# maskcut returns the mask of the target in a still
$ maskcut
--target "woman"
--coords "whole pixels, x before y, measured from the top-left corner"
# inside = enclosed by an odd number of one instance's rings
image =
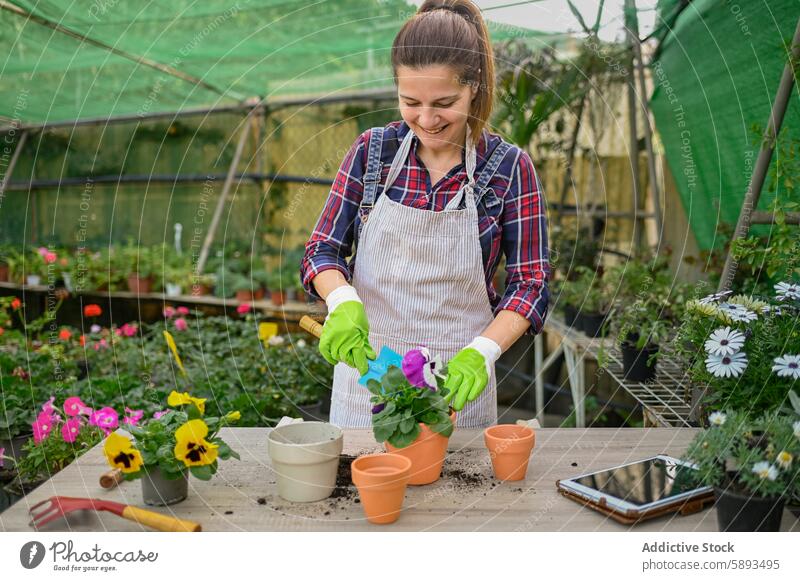
[[[450,401],[457,414],[459,427],[486,427],[497,422],[495,362],[523,333],[535,334],[541,329],[548,306],[547,281],[549,273],[544,199],[529,155],[484,129],[492,109],[494,65],[488,33],[479,10],[468,0],[426,1],[396,35],[391,55],[402,120],[364,132],[347,153],[308,245],[300,270],[306,291],[327,301],[328,312],[318,349],[335,367],[330,420],[341,427],[370,427],[371,419],[370,393],[357,381],[384,345],[402,354],[422,344],[448,364],[445,386],[455,394]],[[491,283],[503,249],[507,260],[507,291],[499,298]],[[355,245],[355,252],[349,263],[345,260]]]

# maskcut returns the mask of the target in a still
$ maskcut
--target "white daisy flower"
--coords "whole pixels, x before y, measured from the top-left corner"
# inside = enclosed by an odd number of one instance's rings
[[[776,316],[781,316],[783,313],[781,306],[773,305],[765,305],[762,310],[762,313],[766,314],[770,313]]]
[[[307,344],[305,340],[303,339],[299,339],[296,344],[297,347],[302,348],[306,347]]]
[[[721,426],[725,423],[726,419],[726,415],[721,412],[714,412],[709,415],[708,419],[711,425],[717,426]]]
[[[761,479],[768,479],[774,481],[778,476],[778,472],[776,468],[768,462],[763,461],[755,464],[752,469],[753,473],[757,474]]]
[[[733,330],[729,327],[722,327],[713,332],[705,343],[705,349],[709,354],[722,355],[731,355],[741,349],[745,341],[745,336],[739,330]]]
[[[779,299],[784,300],[788,299],[795,300],[800,300],[800,284],[781,282],[773,286]]]
[[[799,438],[800,440],[800,421],[798,421],[793,423],[793,430],[795,437]]]
[[[710,355],[706,360],[706,369],[716,377],[739,377],[747,366],[748,361],[744,352],[737,352],[730,355]]]
[[[779,453],[776,458],[777,463],[779,464],[781,468],[786,469],[790,468],[791,464],[792,464],[793,458],[792,454],[784,450]]]
[[[729,290],[711,294],[698,300],[699,303],[705,305],[715,303],[730,295],[733,291]]]
[[[775,364],[772,368],[772,371],[776,372],[780,377],[790,377],[793,379],[800,379],[800,355],[792,355],[786,354],[782,356],[774,359]]]
[[[285,340],[283,336],[277,335],[273,335],[275,336],[271,336],[268,340],[268,344],[272,346],[278,346],[284,344]]]
[[[719,309],[733,321],[744,322],[749,322],[757,320],[757,315],[745,307],[741,305],[726,302],[719,305]]]

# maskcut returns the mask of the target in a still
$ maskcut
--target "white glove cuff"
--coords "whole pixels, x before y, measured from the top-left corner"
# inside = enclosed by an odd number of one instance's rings
[[[340,304],[350,301],[356,301],[363,304],[354,287],[346,284],[338,287],[329,293],[325,299],[329,314],[333,312]]]
[[[496,342],[489,338],[482,336],[477,336],[466,348],[473,348],[483,355],[487,365],[487,373],[502,354],[502,349]]]

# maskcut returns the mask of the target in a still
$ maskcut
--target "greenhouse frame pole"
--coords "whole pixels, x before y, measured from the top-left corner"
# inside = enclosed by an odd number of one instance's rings
[[[631,28],[632,12],[635,18],[635,5],[634,0],[625,0],[624,8],[625,24],[630,44],[630,48],[628,62],[631,73],[627,80],[627,99],[629,114],[629,154],[632,174],[633,212],[635,217],[632,224],[634,245],[636,252],[641,247],[642,231],[642,226],[638,217],[640,192],[637,117],[636,93],[634,65],[634,54],[633,45],[638,42],[638,38],[634,39]]]
[[[251,118],[260,108],[252,108],[244,120],[240,132],[239,138],[234,155],[232,160],[216,207],[207,233],[202,247],[196,268],[198,274],[203,272],[208,256],[222,213],[232,183],[248,137],[251,130]]]
[[[756,211],[760,196],[775,147],[791,94],[796,82],[796,78],[792,64],[800,59],[800,20],[799,18],[792,42],[790,56],[784,68],[780,83],[773,104],[767,126],[762,138],[759,156],[748,186],[734,233],[731,239],[731,248],[736,240],[746,236],[753,221],[754,215],[763,220],[764,214]],[[719,285],[718,292],[730,290],[737,266],[729,249],[725,263]]]
[[[22,130],[21,132],[8,166],[4,174],[2,182],[0,182],[0,203],[3,199],[11,177],[21,153],[22,149],[26,142],[28,134],[27,130]]]

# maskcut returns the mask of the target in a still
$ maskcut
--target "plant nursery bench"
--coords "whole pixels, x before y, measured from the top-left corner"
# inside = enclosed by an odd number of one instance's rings
[[[279,498],[267,450],[268,428],[224,428],[220,434],[242,458],[223,461],[211,482],[190,478],[188,499],[174,505],[149,509],[200,523],[204,531],[626,531],[717,531],[715,510],[709,509],[686,516],[668,515],[628,527],[559,495],[554,484],[557,480],[659,454],[681,455],[697,431],[692,428],[567,428],[537,429],[535,445],[525,481],[502,483],[494,479],[482,429],[456,429],[450,440],[442,476],[435,484],[407,488],[402,513],[396,523],[378,526],[367,522],[348,474],[342,474],[332,497],[314,503],[292,503]],[[122,482],[117,488],[102,489],[97,480],[109,468],[99,444],[0,515],[0,531],[30,531],[28,508],[53,495],[106,499],[144,507],[140,481]],[[151,530],[109,513],[82,511],[47,524],[42,531],[140,531]],[[346,429],[343,455],[354,456],[382,450],[369,429]],[[800,530],[788,510],[783,517],[783,530]]]

